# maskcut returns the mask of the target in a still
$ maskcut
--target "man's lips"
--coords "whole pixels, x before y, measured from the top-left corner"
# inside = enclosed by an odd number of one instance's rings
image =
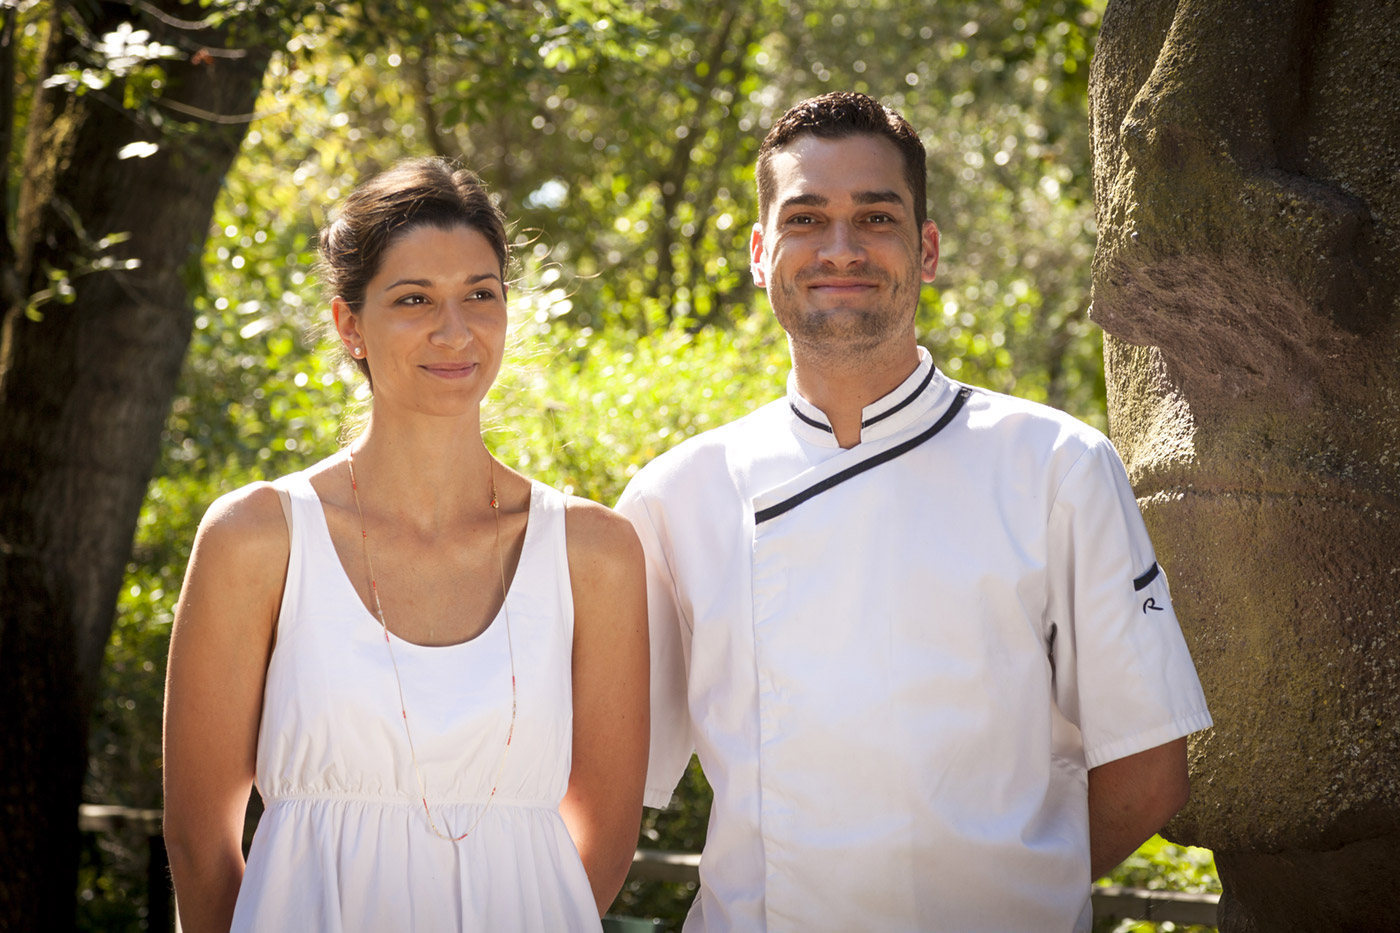
[[[828,270],[810,269],[799,273],[796,277],[796,284],[808,287],[877,287],[881,282],[881,277],[868,274],[854,273],[834,274]]]
[[[803,283],[808,289],[831,294],[852,294],[878,288],[878,283],[867,280],[859,280],[841,279],[837,280],[823,279]]]

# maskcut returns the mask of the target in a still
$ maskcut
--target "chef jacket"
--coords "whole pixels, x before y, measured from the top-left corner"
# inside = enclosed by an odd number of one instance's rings
[[[789,385],[787,398],[681,444],[637,473],[617,507],[633,521],[646,552],[652,656],[652,733],[646,804],[664,807],[695,749],[714,794],[697,895],[684,929],[690,931],[1088,931],[1091,920],[1086,769],[1169,742],[1212,723],[1129,483],[1116,453],[1104,436],[1057,410],[949,381],[921,348],[918,368],[898,389],[864,409],[860,445],[840,449],[825,415]]]

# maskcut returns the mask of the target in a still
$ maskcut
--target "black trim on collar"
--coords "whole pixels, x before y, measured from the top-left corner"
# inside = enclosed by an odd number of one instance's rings
[[[1135,591],[1140,591],[1152,583],[1158,575],[1160,570],[1158,563],[1154,561],[1150,567],[1141,575],[1134,579],[1133,584]]]
[[[833,429],[828,425],[818,421],[804,414],[790,401],[789,406],[795,416],[805,423],[828,433],[834,434]]]
[[[936,367],[930,365],[928,373],[918,387],[911,392],[908,396],[887,410],[862,422],[861,426],[863,430],[893,415],[906,407],[919,397],[930,384],[936,371]],[[789,406],[795,416],[805,423],[828,433],[835,433],[831,427],[804,414],[789,400]]]
[[[755,513],[755,525],[760,524],[783,514],[810,499],[868,470],[899,457],[929,440],[950,423],[963,407],[971,392],[970,387],[962,386],[944,414],[931,427],[915,437],[851,466],[776,504]]]
[[[891,416],[906,407],[922,394],[929,385],[936,370],[931,364],[929,370],[921,384],[903,400],[882,413],[862,422],[862,429],[867,428]]]

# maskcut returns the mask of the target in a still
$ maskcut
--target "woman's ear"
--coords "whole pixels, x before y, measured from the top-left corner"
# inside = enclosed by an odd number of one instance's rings
[[[351,356],[357,359],[364,359],[365,351],[364,342],[358,327],[358,317],[342,297],[336,296],[330,304],[335,327],[341,341]]]

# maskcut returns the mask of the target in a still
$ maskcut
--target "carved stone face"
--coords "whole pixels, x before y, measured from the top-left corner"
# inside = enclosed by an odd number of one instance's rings
[[[1252,5],[1219,0],[1115,0],[1107,9],[1090,83],[1099,226],[1091,317],[1105,329],[1111,432],[1129,468],[1217,722],[1192,745],[1193,795],[1172,829],[1179,838],[1224,850],[1334,849],[1355,840],[1400,832],[1400,561],[1400,37],[1392,6],[1382,2],[1326,5],[1322,14],[1304,13],[1305,4]]]

